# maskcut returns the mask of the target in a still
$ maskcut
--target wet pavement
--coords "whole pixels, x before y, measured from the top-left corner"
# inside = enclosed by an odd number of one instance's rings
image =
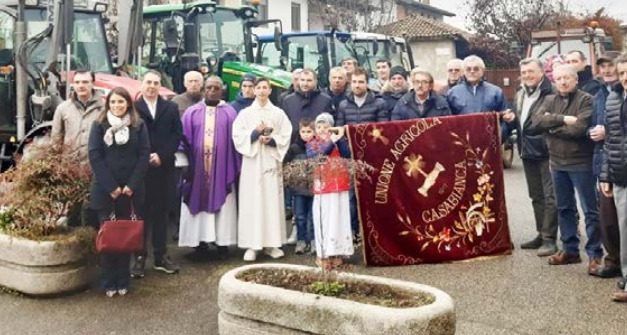
[[[512,238],[516,246],[513,255],[446,264],[375,268],[365,267],[358,258],[353,270],[358,273],[382,276],[417,282],[437,287],[449,293],[455,301],[457,316],[457,335],[485,334],[586,334],[627,335],[627,304],[618,304],[609,300],[617,280],[593,278],[586,273],[587,258],[580,264],[561,266],[549,266],[544,258],[537,257],[534,251],[521,250],[518,245],[534,236],[533,214],[527,192],[520,160],[516,160],[512,169],[506,170],[506,192]],[[212,259],[201,263],[192,263],[182,256],[192,249],[180,249],[172,245],[171,250],[172,258],[183,265],[179,275],[167,275],[148,270],[145,278],[133,281],[133,291],[126,297],[107,298],[95,288],[62,297],[33,298],[0,292],[0,334],[217,334],[217,289],[220,276],[231,268],[244,264],[241,251],[232,249],[227,260]],[[280,262],[313,265],[313,256],[295,256],[291,247],[286,247],[286,257]],[[271,262],[268,258],[261,256],[260,262]]]

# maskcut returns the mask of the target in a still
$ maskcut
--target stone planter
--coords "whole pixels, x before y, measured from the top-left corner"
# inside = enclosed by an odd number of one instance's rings
[[[74,291],[87,286],[92,278],[93,270],[88,264],[89,253],[81,243],[74,236],[62,241],[34,241],[11,236],[0,233],[0,285],[30,295],[48,295]]]
[[[257,264],[236,268],[227,273],[220,279],[218,301],[220,309],[219,318],[219,334],[257,335],[286,334],[292,335],[309,334],[341,335],[352,334],[366,335],[375,334],[393,334],[397,335],[422,334],[455,334],[455,314],[453,301],[449,295],[438,289],[424,285],[379,277],[343,273],[338,275],[339,280],[346,279],[386,285],[404,290],[430,294],[436,299],[429,305],[413,308],[392,308],[365,304],[347,300],[288,290],[281,288],[242,281],[236,278],[241,272],[258,268],[283,268],[292,270],[318,272],[318,269],[304,266],[283,264]]]

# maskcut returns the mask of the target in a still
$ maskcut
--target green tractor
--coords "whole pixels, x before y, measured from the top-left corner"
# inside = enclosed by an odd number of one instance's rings
[[[198,1],[191,3],[146,6],[143,11],[144,46],[141,57],[143,66],[161,71],[171,79],[172,87],[176,92],[184,91],[183,76],[187,71],[200,69],[201,65],[208,66],[208,72],[220,76],[226,84],[228,100],[234,100],[238,92],[240,80],[244,74],[251,73],[257,76],[269,79],[273,87],[274,99],[291,85],[291,74],[285,71],[254,63],[253,47],[254,47],[252,28],[275,23],[279,20],[256,21],[257,9],[249,6],[233,7],[219,6],[213,1]],[[280,48],[279,38],[280,34],[279,21],[275,34],[277,38],[276,48]]]

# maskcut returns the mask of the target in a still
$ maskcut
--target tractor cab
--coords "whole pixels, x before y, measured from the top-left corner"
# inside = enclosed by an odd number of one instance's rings
[[[375,65],[377,60],[382,59],[386,59],[390,60],[392,66],[401,66],[410,72],[414,65],[413,55],[409,46],[403,38],[388,36],[374,33],[354,32],[352,34],[353,43],[358,63],[368,71],[372,77],[376,77],[376,69]]]
[[[279,50],[274,46],[274,35],[259,35],[258,40],[256,62],[262,64],[288,71],[292,71],[299,68],[310,68],[316,71],[318,75],[319,86],[324,87],[328,86],[328,78],[329,70],[335,66],[339,66],[342,60],[349,57],[355,57],[350,33],[333,31],[321,31],[319,32],[305,32],[285,33],[281,35],[280,40],[281,46]]]
[[[145,46],[143,50],[142,61],[143,66],[159,70],[171,79],[172,88],[177,92],[184,92],[183,75],[190,70],[202,70],[201,65],[206,69],[205,74],[215,74],[223,79],[227,87],[228,100],[233,100],[239,90],[239,83],[242,76],[248,72],[270,79],[274,95],[289,87],[291,78],[289,73],[253,63],[253,39],[252,28],[273,20],[263,22],[255,20],[258,11],[253,7],[247,6],[235,7],[219,6],[213,1],[197,1],[184,4],[155,5],[145,7],[143,13]]]

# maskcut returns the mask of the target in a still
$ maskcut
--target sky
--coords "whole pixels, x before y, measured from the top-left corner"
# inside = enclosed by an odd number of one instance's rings
[[[627,23],[627,0],[566,0],[570,9],[576,12],[587,11],[593,12],[602,7],[606,7],[606,12],[611,14],[615,18],[620,19],[625,23]],[[431,5],[448,11],[456,14],[456,16],[452,18],[445,17],[445,22],[463,29],[467,29],[467,28],[464,22],[466,13],[465,0],[431,0]]]

